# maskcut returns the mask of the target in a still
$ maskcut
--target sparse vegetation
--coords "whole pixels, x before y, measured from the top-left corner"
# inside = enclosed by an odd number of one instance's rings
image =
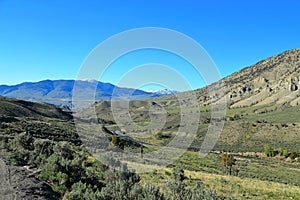
[[[218,92],[218,83],[213,84],[204,89],[194,91],[199,101],[199,110],[188,110],[181,111],[178,101],[171,96],[142,101],[131,101],[129,111],[134,123],[139,124],[132,130],[119,126],[114,121],[110,108],[110,103],[105,101],[97,102],[95,108],[98,119],[92,119],[91,114],[94,110],[90,108],[78,113],[78,118],[89,125],[81,127],[88,133],[80,139],[77,134],[69,114],[51,106],[16,100],[0,99],[0,138],[1,150],[5,159],[15,166],[33,168],[33,176],[51,186],[54,193],[65,199],[156,199],[160,200],[195,199],[228,199],[232,198],[243,199],[300,199],[299,153],[300,125],[299,86],[294,75],[299,72],[299,50],[295,50],[256,64],[253,68],[247,68],[224,79],[229,91],[225,94],[230,98],[227,113],[222,119],[226,120],[225,126],[216,144],[206,157],[200,157],[198,152],[206,135],[208,128],[215,122],[212,118],[210,100],[207,90],[215,87]],[[154,157],[143,160],[148,152],[155,151],[171,141],[179,129],[181,121],[180,117],[183,112],[187,117],[194,112],[200,112],[200,119],[197,134],[190,148],[175,161],[166,167],[161,165],[161,160]],[[112,156],[109,161],[116,169],[110,169],[90,153],[100,153],[98,146],[102,146],[103,137],[108,138],[107,150],[116,153],[123,150],[142,154],[138,159],[126,162],[122,162]],[[165,125],[159,130],[148,130],[144,127],[150,124],[151,119],[158,119],[162,107],[167,117]],[[152,171],[136,174],[133,169],[148,166]],[[279,70],[283,75],[273,80],[273,69]],[[149,110],[154,105],[158,108],[152,116]],[[114,130],[122,130],[126,135],[116,134]],[[102,131],[104,136],[97,135],[96,130]],[[298,55],[292,59],[286,58],[292,54]],[[83,143],[88,142],[90,152]],[[175,153],[179,148],[168,149]],[[214,95],[216,99],[223,97]]]
[[[233,171],[233,166],[235,165],[236,159],[231,155],[227,153],[225,155],[224,153],[221,157],[222,164],[225,169],[226,173],[229,173],[227,174],[232,175]]]

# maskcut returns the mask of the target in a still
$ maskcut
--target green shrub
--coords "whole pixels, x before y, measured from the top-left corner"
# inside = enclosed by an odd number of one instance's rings
[[[172,173],[168,172],[170,171],[165,171],[165,175],[170,176],[171,176]]]
[[[124,150],[124,144],[121,138],[117,136],[113,136],[112,139],[112,144],[116,147],[120,148],[120,149]]]
[[[29,133],[25,132],[24,132],[20,134],[16,137],[16,139],[19,145],[25,149],[29,150],[33,150],[34,148],[34,144],[33,146],[34,139]]]
[[[156,187],[152,185],[148,184],[149,185],[145,185],[142,189],[142,191],[140,195],[139,194],[139,199],[156,200],[163,200],[165,199],[163,193],[160,192],[159,188]]]
[[[229,173],[229,175],[232,175],[232,171],[233,165],[235,165],[236,160],[232,155],[225,153],[227,154],[223,154],[221,157],[221,160],[222,164],[226,171],[226,173]]]
[[[291,158],[293,160],[298,157],[298,156],[297,152],[294,151],[290,153],[289,158]]]
[[[267,144],[265,145],[264,146],[264,154],[269,157],[270,156],[273,154],[273,149]]]
[[[93,190],[90,185],[85,184],[87,183],[82,183],[80,180],[80,182],[74,183],[72,186],[71,191],[66,193],[65,198],[65,199],[72,200],[77,200],[81,199],[88,200],[94,200],[101,199],[101,194],[98,189]]]
[[[288,150],[283,150],[283,154],[281,154],[285,157],[288,157],[289,153]]]
[[[13,165],[22,166],[27,165],[27,164],[29,161],[31,156],[31,152],[29,150],[23,149],[18,151],[17,151],[10,154],[9,156],[9,160]]]

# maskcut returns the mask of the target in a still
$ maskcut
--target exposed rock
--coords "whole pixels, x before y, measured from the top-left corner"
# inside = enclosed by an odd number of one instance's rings
[[[196,90],[197,96],[208,97],[213,95],[208,93],[212,90],[214,94],[224,92],[229,101],[228,104],[231,108],[258,105],[266,105],[272,103],[281,105],[285,103],[292,106],[299,105],[300,99],[299,81],[300,73],[300,49],[296,49],[288,51],[259,62],[252,66],[248,67],[225,78],[218,82],[201,89]],[[211,105],[210,98],[199,98],[200,104],[203,105]],[[220,95],[213,98],[217,98],[222,99],[224,96]],[[222,88],[221,82],[224,83],[224,87]]]
[[[296,79],[295,78],[291,78],[291,91],[295,91],[298,90],[298,83]]]

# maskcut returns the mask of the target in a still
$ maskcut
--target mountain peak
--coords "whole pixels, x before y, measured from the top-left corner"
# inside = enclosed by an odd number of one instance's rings
[[[171,95],[179,93],[179,92],[175,90],[163,89],[161,90],[146,90],[146,92],[158,94],[165,95]]]
[[[80,81],[93,83],[97,83],[98,81],[94,79],[83,79],[79,80],[76,81]]]

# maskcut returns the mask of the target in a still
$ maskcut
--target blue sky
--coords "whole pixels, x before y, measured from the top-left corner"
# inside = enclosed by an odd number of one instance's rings
[[[45,79],[75,79],[82,63],[89,54],[97,45],[113,35],[129,29],[147,27],[162,27],[178,31],[192,38],[205,48],[216,64],[223,77],[268,57],[286,50],[300,47],[300,0],[242,0],[212,1],[190,0],[186,1],[180,0],[123,0],[97,0],[82,1],[70,0],[28,0],[24,1],[6,0],[0,0],[0,84],[15,84],[27,81],[37,81]],[[164,53],[158,56],[156,51],[150,51],[134,55],[119,61],[119,65],[111,68],[110,73],[106,73],[100,80],[116,84],[123,73],[140,64],[152,62],[168,64],[187,78],[193,89],[204,86],[204,82],[194,75],[188,64]]]

